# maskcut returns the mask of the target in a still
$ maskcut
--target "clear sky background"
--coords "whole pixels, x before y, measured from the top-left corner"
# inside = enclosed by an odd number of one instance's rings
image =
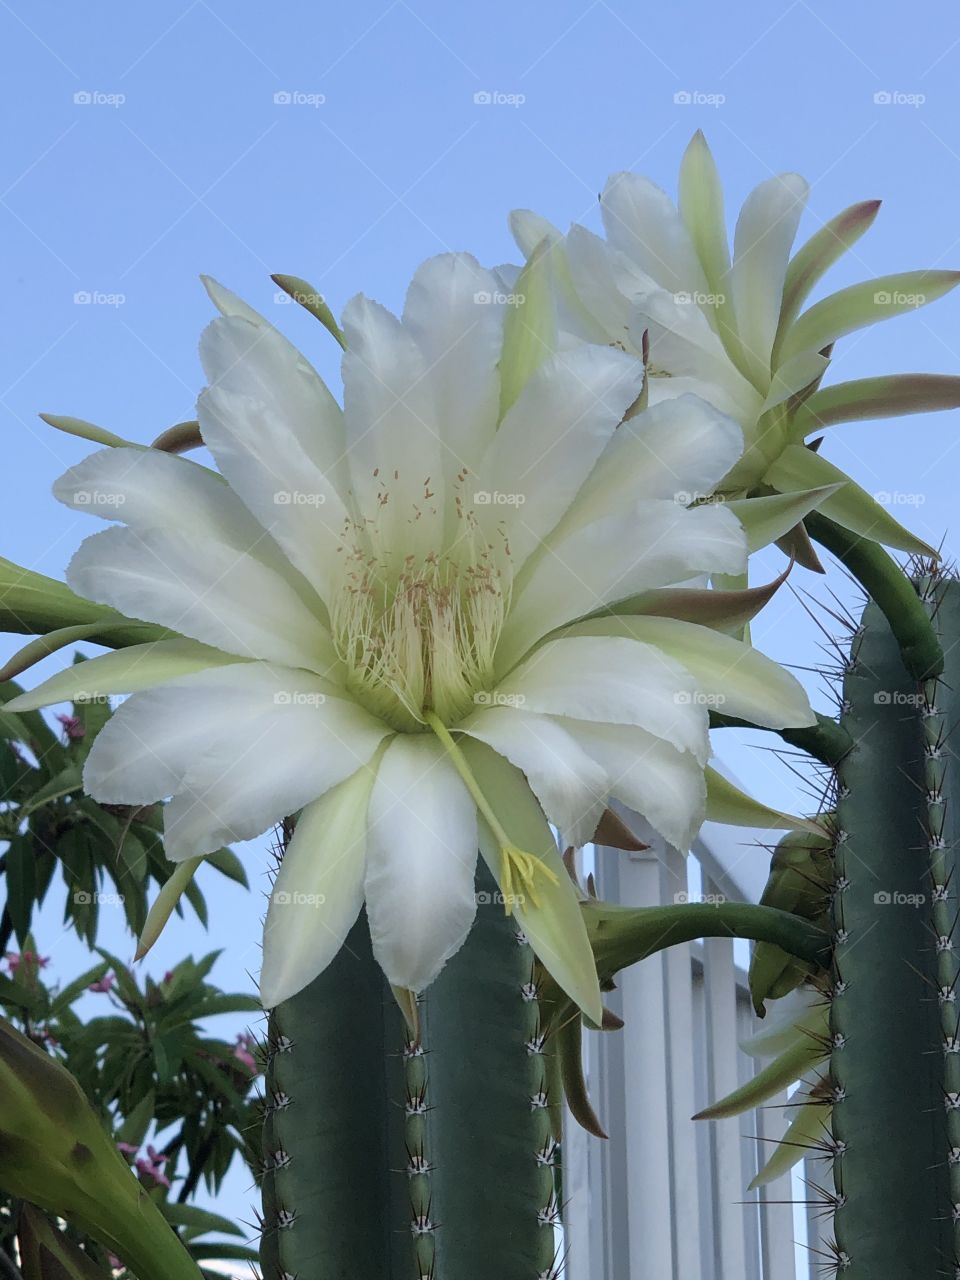
[[[743,4],[503,3],[463,6],[439,0],[328,6],[293,0],[281,5],[199,0],[144,5],[0,0],[2,311],[0,378],[3,486],[1,554],[57,577],[94,522],[58,506],[49,495],[51,481],[88,448],[44,427],[40,410],[78,415],[143,442],[192,414],[201,379],[195,344],[212,311],[196,277],[212,273],[274,319],[335,382],[337,348],[297,306],[277,304],[270,271],[305,275],[338,311],[359,290],[397,309],[416,263],[435,252],[466,248],[491,265],[516,257],[505,219],[512,206],[531,206],[563,226],[580,220],[597,230],[596,194],[611,170],[637,169],[673,191],[680,155],[694,129],[704,128],[725,178],[730,222],[751,186],[777,172],[797,169],[813,183],[801,240],[854,200],[884,198],[876,225],[830,275],[833,289],[873,275],[914,268],[960,266],[960,129],[957,124],[960,12],[954,2],[747,3]],[[960,418],[941,414],[903,422],[834,426],[823,451],[869,490],[894,494],[900,519],[956,555],[955,504]],[[913,369],[960,373],[960,296],[841,342],[831,380]],[[229,888],[212,898],[209,938],[191,921],[173,924],[155,959],[158,971],[186,950],[226,948],[214,976],[229,989],[248,987],[256,969],[266,854],[257,844],[248,848],[254,896]],[[815,666],[819,633],[797,600],[784,589],[755,627],[755,642],[780,661]],[[722,754],[751,788],[773,803],[804,804],[799,782],[768,754],[728,738]],[[79,951],[50,915],[39,942],[68,973]],[[794,582],[820,600],[854,597],[835,567],[826,580],[795,572]],[[225,1208],[249,1218],[246,1180],[234,1179]],[[820,679],[807,677],[816,706],[828,707]],[[118,923],[110,942],[127,954]],[[770,552],[760,563],[773,571],[780,557]]]

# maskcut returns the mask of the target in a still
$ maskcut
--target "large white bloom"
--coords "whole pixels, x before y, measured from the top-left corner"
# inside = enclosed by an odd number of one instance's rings
[[[176,632],[172,639],[117,651],[63,672],[16,704],[25,709],[85,692],[130,694],[96,740],[85,767],[85,787],[102,802],[136,805],[166,799],[165,842],[171,859],[184,860],[262,833],[286,815],[300,814],[275,884],[266,924],[261,994],[268,1007],[299,990],[332,960],[365,900],[375,953],[393,985],[418,991],[431,981],[471,928],[478,846],[540,959],[592,1018],[600,1019],[597,981],[573,884],[564,873],[548,819],[574,844],[590,839],[610,794],[643,812],[671,843],[684,848],[704,815],[708,702],[722,691],[725,711],[774,727],[812,723],[806,697],[791,676],[737,640],[689,621],[670,584],[743,569],[747,544],[735,515],[718,505],[689,510],[672,499],[677,487],[711,486],[735,464],[741,445],[738,427],[692,396],[624,420],[642,390],[643,366],[621,350],[588,344],[545,357],[526,342],[534,315],[496,306],[497,280],[465,254],[425,262],[411,283],[402,320],[361,295],[345,309],[342,409],[309,363],[264,319],[217,284],[207,286],[221,314],[202,335],[201,354],[209,384],[198,401],[202,434],[220,472],[157,450],[116,447],[94,453],[62,476],[54,492],[66,505],[123,522],[87,538],[69,566],[68,581],[80,594]]]
[[[576,224],[566,235],[531,211],[515,210],[510,219],[519,246],[527,257],[548,242],[559,316],[567,341],[614,342],[648,360],[650,405],[694,392],[742,425],[744,453],[717,487],[734,499],[752,491],[790,493],[820,490],[812,505],[855,533],[915,553],[932,551],[844,473],[804,443],[809,436],[837,422],[951,407],[960,405],[960,379],[916,374],[869,378],[821,388],[834,342],[843,335],[938,299],[958,284],[960,273],[946,270],[914,271],[863,282],[828,296],[804,309],[808,297],[826,271],[872,224],[881,203],[873,199],[850,207],[824,226],[791,257],[792,248],[810,188],[799,174],[782,173],[759,184],[742,204],[730,252],[719,174],[702,133],[694,135],[679,169],[679,205],[649,179],[627,171],[610,176],[599,199],[605,239]]]

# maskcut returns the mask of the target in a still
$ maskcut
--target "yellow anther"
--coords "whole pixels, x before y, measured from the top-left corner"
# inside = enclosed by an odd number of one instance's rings
[[[538,875],[542,875],[553,884],[558,884],[558,876],[538,856],[510,845],[503,845],[501,849],[501,887],[506,914],[510,915],[515,904],[524,903],[528,897],[535,907],[541,906],[536,880]]]

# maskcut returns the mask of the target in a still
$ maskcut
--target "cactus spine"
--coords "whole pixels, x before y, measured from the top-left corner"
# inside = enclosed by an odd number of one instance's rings
[[[876,605],[869,604],[854,638],[844,679],[842,721],[853,743],[839,764],[833,902],[834,945],[830,1077],[835,1188],[836,1268],[849,1280],[924,1280],[959,1273],[960,1257],[954,1237],[960,1201],[956,1150],[960,1145],[960,1063],[957,1052],[956,959],[957,887],[951,795],[960,778],[948,734],[958,721],[960,584],[922,576],[917,594],[934,636],[940,631],[947,657],[943,680],[935,674],[919,683],[907,673],[894,633]]]
[[[552,1132],[548,1068],[552,1047],[541,1028],[533,954],[498,900],[493,883],[484,872],[478,881],[479,915],[467,942],[418,1004],[420,1036],[412,1038],[373,958],[365,920],[361,917],[334,963],[304,991],[270,1014],[264,1126],[263,1212],[261,1262],[264,1280],[425,1280],[429,1278],[528,1280],[555,1275],[558,1202],[554,1184],[559,1151]]]

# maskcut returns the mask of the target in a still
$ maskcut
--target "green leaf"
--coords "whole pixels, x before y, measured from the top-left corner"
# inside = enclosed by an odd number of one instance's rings
[[[815,486],[796,486],[797,491],[733,500],[726,504],[741,522],[747,534],[748,550],[751,554],[776,541],[787,533],[812,510],[820,508],[837,491],[838,483]],[[844,475],[842,483],[848,482]]]
[[[59,628],[32,640],[13,655],[0,671],[0,681],[5,681],[19,675],[37,663],[68,645],[86,640],[95,641],[103,629],[102,623],[96,622]],[[142,637],[144,624],[137,622],[117,623],[115,630],[119,633],[125,628],[129,629],[131,643]]]
[[[860,283],[839,291],[818,302],[796,320],[786,335],[778,358],[781,364],[799,353],[810,350],[821,350],[842,336],[880,321],[917,309],[942,297],[960,282],[960,273],[946,270],[930,270],[895,274]]]
[[[101,630],[89,638],[109,647],[120,647],[131,642],[131,638],[143,640],[172,634],[164,628],[145,623],[137,623],[137,633],[131,632],[131,621],[115,610],[83,599],[62,583],[0,557],[0,631],[31,635],[50,632],[63,627],[99,623]]]
[[[724,1098],[695,1115],[694,1119],[723,1119],[760,1106],[798,1080],[815,1064],[829,1059],[829,1050],[818,1040],[811,1036],[800,1040],[746,1083]]]
[[[101,963],[94,966],[73,980],[55,994],[51,1003],[51,1013],[58,1016],[66,1012],[73,1003],[77,999],[84,993],[91,984],[100,981],[110,969],[109,963]]]
[[[295,301],[313,315],[334,338],[342,348],[346,349],[346,339],[323,295],[306,281],[296,276],[281,274],[273,274],[270,278]]]
[[[819,1145],[823,1145],[830,1138],[829,1127],[830,1106],[822,1100],[815,1098],[798,1105],[795,1095],[790,1104],[794,1109],[791,1123],[769,1159],[747,1187],[752,1191],[781,1177]]]
[[[6,907],[18,941],[22,949],[30,929],[36,890],[35,867],[35,857],[32,839],[27,835],[17,835],[10,841],[6,854]]]
[[[20,810],[21,816],[25,818],[47,804],[53,801],[82,790],[81,768],[77,765],[69,765],[34,793],[29,802],[24,804]]]
[[[244,1231],[227,1218],[189,1204],[163,1203],[161,1210],[168,1222],[175,1226],[190,1228],[194,1234],[205,1234],[211,1232],[219,1232],[224,1235],[243,1236]]]
[[[775,365],[780,346],[810,293],[825,273],[871,226],[880,208],[880,200],[870,200],[850,206],[821,227],[797,252],[790,261],[785,278],[778,331],[773,350]]]
[[[120,446],[138,448],[144,448],[135,442],[130,441],[94,424],[81,419],[69,416],[41,413],[37,415],[46,423],[58,431],[105,446],[114,447]]]
[[[723,824],[765,829],[799,829],[809,831],[819,836],[823,834],[823,828],[814,821],[793,815],[768,807],[750,797],[716,770],[709,766],[705,770],[707,789],[706,819]]]
[[[791,432],[799,441],[810,433],[838,423],[960,408],[960,377],[934,374],[901,374],[860,379],[841,383],[820,389],[801,405],[791,420]]]
[[[249,883],[245,869],[241,860],[230,848],[226,847],[206,856],[207,863],[212,866],[227,878],[239,884],[245,888],[249,888]]]
[[[766,473],[765,481],[785,493],[807,489],[812,485],[827,487],[834,484],[835,490],[817,505],[817,510],[855,534],[915,554],[937,557],[937,551],[905,528],[878,502],[837,467],[810,448],[795,444],[787,447]]]
[[[164,884],[148,913],[146,922],[138,944],[135,959],[140,960],[147,954],[156,941],[181,897],[191,882],[203,858],[197,857],[177,863],[172,873]]]
[[[136,644],[85,661],[58,672],[29,693],[21,694],[9,704],[13,711],[33,710],[54,703],[104,697],[113,694],[127,694],[204,669],[245,661],[213,647],[183,637],[177,637]]]
[[[115,1135],[117,1141],[139,1147],[145,1139],[148,1131],[153,1120],[155,1108],[155,1093],[151,1090],[145,1094],[125,1117]]]

